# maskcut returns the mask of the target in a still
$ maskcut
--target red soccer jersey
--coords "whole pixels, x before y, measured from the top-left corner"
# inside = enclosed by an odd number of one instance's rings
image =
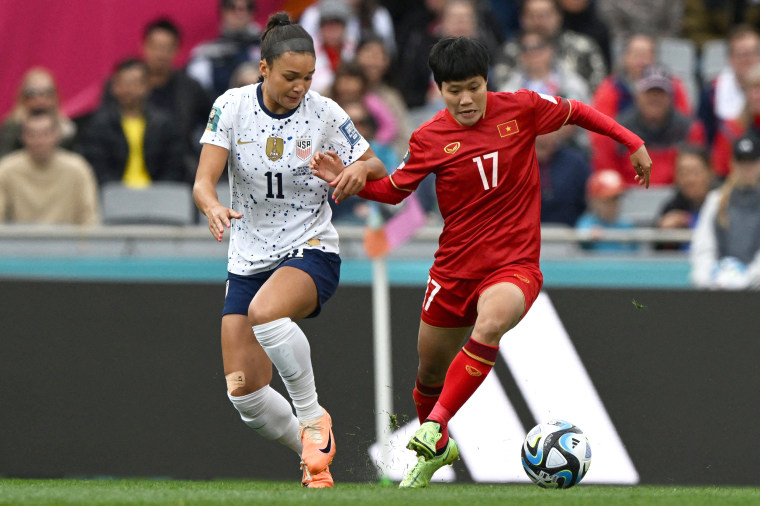
[[[572,101],[584,110],[580,113],[565,99],[522,90],[514,93],[488,93],[486,110],[483,118],[471,127],[459,125],[445,108],[413,133],[405,161],[390,177],[377,181],[369,181],[360,196],[383,201],[401,200],[387,197],[393,193],[402,196],[411,191],[431,172],[435,173],[437,199],[444,222],[433,269],[444,276],[474,279],[509,264],[523,264],[538,267],[540,248],[540,181],[535,149],[535,136],[558,129],[568,122],[594,127],[599,132],[621,134],[611,126],[612,120],[582,104]],[[642,145],[637,136],[630,134],[626,143],[632,151]],[[598,124],[594,120],[601,119],[610,123]]]

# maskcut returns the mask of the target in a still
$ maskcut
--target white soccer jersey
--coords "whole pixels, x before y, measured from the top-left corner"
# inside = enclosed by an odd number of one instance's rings
[[[228,163],[232,208],[244,216],[238,220],[232,220],[227,269],[234,274],[247,275],[271,269],[296,249],[311,248],[338,254],[338,235],[331,222],[327,183],[311,174],[308,163],[316,151],[335,150],[346,166],[362,156],[370,146],[357,131],[348,116],[335,102],[312,91],[306,94],[297,108],[285,114],[274,114],[264,107],[260,83],[230,90],[217,99],[212,109],[206,129],[200,141],[229,149]]]

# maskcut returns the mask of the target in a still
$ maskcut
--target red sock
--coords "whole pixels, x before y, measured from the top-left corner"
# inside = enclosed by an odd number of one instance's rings
[[[430,413],[438,400],[444,385],[434,386],[427,386],[422,384],[418,377],[415,383],[415,387],[412,393],[414,399],[419,421],[422,423]]]
[[[498,347],[493,347],[477,342],[470,338],[454,359],[447,372],[442,392],[438,401],[427,418],[440,424],[442,436],[437,445],[437,449],[444,447],[448,442],[448,422],[473,394],[481,384],[494,365],[498,352]]]

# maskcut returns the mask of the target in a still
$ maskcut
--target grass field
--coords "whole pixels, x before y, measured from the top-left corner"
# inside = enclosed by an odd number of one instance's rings
[[[143,480],[38,480],[0,479],[0,504],[83,504],[232,505],[294,505],[298,504],[321,505],[457,505],[476,506],[499,505],[577,505],[581,506],[624,505],[682,505],[689,506],[712,505],[760,505],[760,488],[721,487],[587,486],[582,485],[566,490],[544,490],[531,485],[467,485],[433,484],[428,489],[412,490],[400,490],[393,486],[374,484],[341,483],[331,490],[305,490],[296,483],[250,481],[169,481]]]

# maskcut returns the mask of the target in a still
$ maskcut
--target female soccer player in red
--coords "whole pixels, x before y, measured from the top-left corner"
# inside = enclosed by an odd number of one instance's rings
[[[413,394],[421,426],[406,446],[418,453],[418,462],[399,485],[403,487],[426,487],[435,470],[458,459],[459,449],[447,430],[449,420],[475,392],[495,363],[500,339],[521,320],[537,297],[543,280],[539,265],[540,239],[540,182],[535,150],[535,137],[571,123],[610,137],[628,147],[638,183],[648,187],[652,162],[640,138],[583,102],[521,90],[514,93],[486,91],[489,62],[486,47],[477,40],[462,37],[441,39],[431,50],[429,64],[446,106],[412,134],[408,152],[402,164],[389,176],[368,182],[359,197],[394,204],[406,198],[431,171],[436,174],[436,192],[444,223],[422,307],[418,339],[419,367]],[[333,152],[317,153],[311,164],[312,171],[335,187],[336,201],[345,200],[353,191],[343,188],[342,164]]]

